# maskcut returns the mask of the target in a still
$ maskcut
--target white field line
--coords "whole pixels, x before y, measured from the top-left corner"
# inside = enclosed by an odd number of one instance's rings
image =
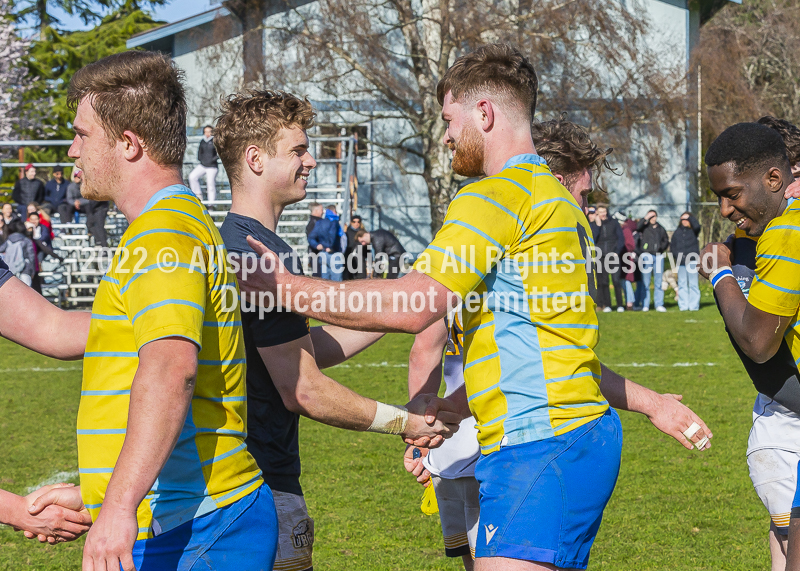
[[[53,367],[49,368],[41,367],[32,367],[26,368],[23,367],[19,368],[10,368],[0,369],[0,373],[27,372],[53,372],[76,371],[81,371],[83,367]]]
[[[376,368],[380,368],[384,367],[389,368],[407,368],[409,364],[405,363],[389,363],[384,361],[380,363],[343,363],[330,368],[367,368],[371,367]]]
[[[717,364],[712,362],[703,363],[693,362],[680,362],[668,364],[665,364],[649,362],[641,363],[634,362],[632,363],[624,363],[612,364],[609,366],[618,367],[630,367],[634,368],[657,367],[710,367],[717,366]]]
[[[28,494],[44,486],[60,483],[66,483],[70,480],[78,476],[78,471],[68,471],[70,472],[60,471],[62,472],[57,472],[33,486],[28,487],[27,490]]]

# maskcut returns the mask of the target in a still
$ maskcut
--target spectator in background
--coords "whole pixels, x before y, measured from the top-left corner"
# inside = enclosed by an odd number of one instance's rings
[[[672,235],[670,249],[678,265],[678,305],[680,311],[698,311],[700,306],[700,292],[698,282],[698,272],[697,267],[699,259],[699,247],[698,236],[701,230],[701,225],[688,211],[681,215],[679,226]]]
[[[20,216],[14,211],[13,205],[9,203],[5,203],[2,207],[2,217],[6,226],[15,219]]]
[[[334,211],[335,221],[328,216],[329,210],[316,222],[308,237],[309,247],[316,253],[318,268],[323,279],[335,281],[342,281],[343,260],[341,254],[335,261],[335,255],[341,252],[339,233],[341,229],[338,223],[338,217]]]
[[[4,243],[6,241],[7,235],[7,229],[4,218],[0,215],[0,245]]]
[[[334,222],[337,227],[337,242],[335,251],[343,253],[347,246],[347,240],[344,231],[341,226],[340,221],[340,217],[337,212],[336,205],[332,205],[327,206],[324,214],[325,218]]]
[[[642,311],[649,311],[650,299],[649,283],[652,276],[654,279],[654,304],[657,312],[666,312],[664,305],[664,292],[662,288],[662,281],[664,265],[664,254],[669,247],[669,240],[666,230],[657,221],[657,214],[656,210],[650,210],[638,224],[637,229],[640,233],[640,245],[639,250],[641,262],[641,271],[644,290],[644,296],[642,304]]]
[[[216,201],[216,192],[215,181],[218,171],[218,155],[213,140],[213,127],[207,125],[203,130],[204,135],[198,146],[198,159],[199,163],[189,175],[189,184],[192,191],[198,198],[202,200],[202,192],[200,184],[200,177],[206,176],[207,193],[208,201]]]
[[[625,251],[623,255],[628,254],[623,261],[621,266],[623,274],[625,291],[626,307],[627,310],[634,310],[634,305],[635,295],[633,286],[636,281],[636,271],[635,267],[636,259],[636,222],[628,218],[619,211],[613,216],[620,224],[623,234],[625,246]],[[630,272],[624,271],[626,269],[633,269]]]
[[[359,243],[364,246],[372,246],[373,266],[378,265],[383,265],[386,269],[386,279],[395,279],[399,277],[401,260],[406,251],[397,238],[391,232],[381,229],[368,232],[362,229],[356,234],[356,238]]]
[[[595,246],[599,249],[601,257],[600,265],[597,269],[598,295],[598,310],[605,312],[612,312],[609,279],[615,288],[616,307],[618,312],[624,312],[624,296],[620,276],[621,255],[625,250],[625,242],[622,230],[618,222],[612,217],[608,217],[608,207],[604,203],[596,206],[595,218],[591,225]]]
[[[316,202],[309,203],[310,217],[305,230],[307,238],[309,237],[317,222],[323,218],[324,214],[324,207],[320,204]],[[321,277],[321,271],[316,248],[312,247],[309,242],[309,267],[311,268],[313,277]]]
[[[366,247],[361,245],[356,239],[356,235],[362,228],[362,218],[358,215],[353,215],[349,225],[346,230],[347,246],[345,252],[346,265],[344,275],[344,280],[355,279],[366,279]]]
[[[87,228],[89,232],[95,239],[95,244],[104,247],[108,247],[107,234],[105,228],[105,223],[109,208],[109,201],[98,201],[90,200],[89,203],[87,218]]]
[[[54,168],[52,172],[53,178],[45,184],[44,202],[41,206],[48,206],[53,211],[58,211],[59,206],[66,201],[67,188],[69,184],[65,179],[63,175],[63,168],[59,166]]]
[[[593,206],[588,206],[586,209],[586,215],[588,220],[590,224],[593,224],[595,220],[596,214],[596,208]]]
[[[58,210],[60,219],[62,224],[71,223],[76,213],[80,212],[88,215],[89,200],[82,197],[80,190],[82,178],[82,172],[76,169],[72,175],[72,182],[68,185],[66,197],[65,201],[60,205]]]
[[[33,164],[29,164],[24,168],[25,175],[23,179],[18,179],[15,183],[12,193],[12,199],[18,206],[19,217],[27,218],[26,208],[28,203],[33,202],[40,203],[44,201],[45,191],[45,186],[43,182],[36,178],[37,171]]]
[[[8,224],[8,238],[0,247],[0,255],[13,274],[28,286],[32,287],[36,264],[36,258],[33,241],[27,236],[27,230],[24,222],[19,219],[15,219]]]

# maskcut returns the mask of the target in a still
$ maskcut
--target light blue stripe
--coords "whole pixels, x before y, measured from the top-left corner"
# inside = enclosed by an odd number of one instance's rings
[[[464,332],[464,335],[467,336],[472,334],[479,330],[489,327],[495,324],[493,319],[490,321],[482,324],[478,326],[472,328]]]
[[[576,266],[581,265],[585,263],[585,259],[570,259],[568,260],[548,260],[532,262],[525,262],[519,263],[520,267],[540,267],[547,266],[570,265]]]
[[[177,184],[175,185],[171,185],[162,189],[157,192],[150,198],[141,212],[140,216],[144,214],[156,205],[159,201],[163,199],[181,195],[185,196],[194,197],[194,194],[185,186],[181,184]]]
[[[115,278],[112,278],[108,276],[104,275],[101,281],[105,281],[111,283],[115,285],[119,285],[119,280]]]
[[[201,466],[206,466],[222,460],[231,456],[245,449],[247,444],[243,441],[240,445],[229,451],[220,455],[205,461],[201,463]]]
[[[464,370],[465,370],[473,366],[499,356],[499,352],[495,352],[491,354],[475,360],[469,363],[464,365]]]
[[[539,235],[552,233],[569,232],[577,232],[577,227],[555,227],[553,228],[548,228],[540,230],[535,234]]]
[[[563,202],[568,204],[580,211],[583,215],[583,212],[580,207],[576,205],[573,201],[563,197],[557,197],[542,201],[532,205],[531,209],[536,209],[547,204],[557,202]]]
[[[114,468],[79,468],[79,474],[108,474],[113,473]]]
[[[121,288],[120,293],[122,294],[126,293],[129,288],[135,280],[154,269],[161,269],[162,265],[158,263],[142,268]],[[174,263],[172,264],[164,264],[163,268],[171,270],[166,273],[172,273],[173,268],[180,268],[192,270],[205,275],[205,269],[197,265],[181,263]]]
[[[120,428],[118,429],[78,429],[77,432],[78,435],[103,435],[122,434],[126,434],[126,428]]]
[[[106,321],[127,321],[127,315],[108,315],[92,313],[90,318],[94,319]]]
[[[236,285],[235,284],[225,283],[227,284],[222,284],[211,287],[211,291],[220,291],[227,288],[236,289]]]
[[[252,486],[261,476],[260,471],[258,475],[247,483],[219,497],[213,500],[218,504],[240,493],[244,490]]]
[[[244,438],[247,436],[246,432],[238,431],[230,429],[214,428],[206,428],[200,427],[195,430],[200,433],[212,433],[226,435],[234,436],[238,436]]]
[[[585,420],[585,417],[578,417],[562,424],[553,430],[559,432],[568,427],[574,424]]]
[[[590,371],[587,372],[585,372],[573,375],[568,375],[549,379],[545,379],[547,383],[552,383],[581,378],[588,377],[593,377],[599,381],[601,377]]]
[[[213,397],[195,396],[192,398],[196,399],[205,400],[213,402],[246,402],[246,396],[240,396],[218,397]]]
[[[793,290],[781,287],[770,283],[760,278],[756,275],[754,280],[776,290],[786,293],[796,295],[800,295],[800,290]]]
[[[575,291],[573,292],[557,292],[550,294],[527,294],[526,298],[534,298],[538,299],[551,298],[558,296],[571,296],[578,295],[584,297],[588,295],[588,292],[584,291]]]
[[[481,272],[476,268],[464,260],[463,260],[453,252],[448,251],[440,247],[432,245],[429,245],[429,249],[440,252],[444,254],[453,258],[458,261],[464,266],[469,268],[475,273],[479,275],[481,279],[485,278],[485,274]]]
[[[482,427],[487,427],[495,424],[502,421],[503,420],[509,415],[505,414],[504,414],[500,416],[490,420],[482,424]]]
[[[116,357],[123,357],[138,358],[138,352],[125,352],[103,351],[99,351],[95,352],[87,352],[84,354],[84,358]]]
[[[133,323],[144,313],[154,309],[168,305],[178,305],[191,307],[198,310],[202,313],[206,310],[198,304],[185,300],[173,299],[169,299],[163,301],[148,305],[136,314],[131,321]]]
[[[148,533],[150,532],[150,528],[138,528],[138,533]]]
[[[184,211],[176,209],[160,208],[151,209],[151,212],[161,211],[172,212],[182,214],[191,218],[198,222],[205,227],[206,222]]]
[[[145,231],[138,234],[126,241],[126,246],[128,246],[140,238],[148,235],[160,233],[169,234],[173,234],[185,236],[193,239],[199,242],[204,242],[200,238],[195,235],[194,234],[177,230],[169,229],[158,228]]]
[[[544,352],[547,352],[572,349],[575,350],[581,350],[590,349],[586,346],[582,345],[562,345],[558,346],[555,346],[547,348],[540,349]]]
[[[514,218],[520,227],[524,229],[525,225],[517,215],[507,208],[498,202],[492,199],[478,193],[468,192],[462,192],[457,194],[453,201],[463,197],[469,196],[478,198],[493,205],[510,216]]]
[[[778,230],[778,229],[787,230],[800,231],[800,226],[788,225],[778,225],[767,228],[765,231]]]
[[[476,398],[477,398],[493,390],[497,389],[500,385],[499,381],[493,385],[474,394],[468,397],[468,401],[470,402]]]
[[[561,409],[578,408],[582,408],[598,406],[608,406],[608,401],[604,400],[596,403],[584,403],[566,404],[552,405],[556,408]]]
[[[510,158],[504,165],[503,170],[514,167],[521,164],[532,164],[538,166],[547,166],[547,164],[543,157],[533,153],[521,153]]]
[[[203,327],[221,328],[228,327],[238,327],[242,325],[242,321],[220,322],[203,321]]]
[[[445,222],[444,226],[451,224],[457,225],[463,227],[472,231],[489,241],[498,248],[499,248],[501,252],[505,251],[503,246],[499,244],[496,240],[481,230],[471,225],[459,220],[454,220]]]
[[[502,180],[510,182],[525,192],[529,196],[533,196],[530,190],[526,188],[523,184],[519,183],[519,182],[509,178],[497,176],[493,176],[495,177],[488,177],[493,180]]]
[[[790,262],[796,264],[800,264],[800,260],[784,256],[763,254],[765,255],[756,256],[760,259],[768,259],[784,261]]]
[[[99,504],[85,504],[85,508],[90,509],[97,509],[101,507],[102,505],[102,503],[97,503]]]
[[[125,395],[129,395],[131,390],[85,390],[81,392],[81,396],[102,396]]]
[[[555,329],[580,329],[599,330],[599,326],[591,324],[547,324],[540,322],[534,322],[535,326],[539,327]]]
[[[241,358],[239,359],[217,360],[198,360],[198,365],[211,365],[218,366],[233,365],[246,364],[246,358]]]
[[[481,450],[482,451],[499,446],[502,440],[502,437],[501,439],[493,443],[488,444],[480,446]]]

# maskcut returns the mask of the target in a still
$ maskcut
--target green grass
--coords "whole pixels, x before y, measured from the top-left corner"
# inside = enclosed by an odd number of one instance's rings
[[[641,416],[621,412],[625,440],[621,475],[593,550],[590,570],[751,570],[768,568],[767,515],[750,484],[745,458],[754,391],[725,336],[720,318],[706,290],[700,313],[679,313],[667,295],[669,313],[601,314],[601,340],[598,351],[603,361],[632,379],[662,392],[679,392],[714,431],[713,448],[702,454],[688,451],[657,431]],[[402,445],[397,437],[339,431],[304,419],[301,423],[303,482],[310,511],[316,522],[315,569],[320,570],[459,570],[458,562],[442,558],[442,542],[437,517],[425,517],[419,510],[421,488],[402,470]],[[0,340],[0,366],[3,391],[0,400],[0,457],[4,458],[0,487],[20,493],[56,472],[77,470],[74,426],[79,396],[80,364],[50,361]],[[409,336],[392,335],[347,365],[329,370],[333,377],[362,393],[388,403],[404,401]],[[31,542],[4,528],[0,532],[0,569],[79,569],[81,542],[53,547]],[[75,370],[46,372],[22,371],[32,367],[67,367]],[[644,362],[663,366],[634,367]],[[591,473],[586,474],[586,486],[591,486]],[[696,362],[698,366],[671,366]]]

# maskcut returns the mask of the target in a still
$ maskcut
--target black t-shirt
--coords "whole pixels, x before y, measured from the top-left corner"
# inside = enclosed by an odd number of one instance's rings
[[[271,489],[293,494],[302,495],[299,477],[301,472],[298,438],[299,415],[287,410],[257,348],[276,346],[299,339],[310,333],[307,319],[293,313],[275,309],[264,313],[261,320],[257,309],[242,312],[242,320],[246,349],[247,371],[247,446],[263,473],[264,479]],[[292,256],[283,262],[292,273],[302,274],[302,267],[299,259],[289,245],[255,219],[229,212],[220,230],[228,252],[245,253],[253,252],[246,240],[247,235],[253,236],[279,255]]]
[[[742,362],[756,389],[761,393],[773,399],[793,412],[800,413],[800,381],[798,377],[798,370],[788,344],[783,339],[777,353],[763,364],[756,363],[745,354],[728,331],[730,340]],[[755,275],[756,255],[756,242],[747,238],[738,238],[734,240],[732,253],[733,261],[732,271],[743,293],[747,296]]]
[[[8,267],[0,257],[0,288],[14,275],[10,271]]]

